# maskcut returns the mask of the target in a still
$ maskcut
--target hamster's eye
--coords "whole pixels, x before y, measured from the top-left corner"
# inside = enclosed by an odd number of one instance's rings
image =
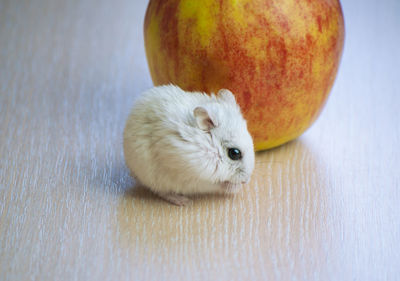
[[[228,155],[230,159],[235,160],[240,160],[242,157],[241,151],[239,149],[235,148],[229,148],[228,151]]]

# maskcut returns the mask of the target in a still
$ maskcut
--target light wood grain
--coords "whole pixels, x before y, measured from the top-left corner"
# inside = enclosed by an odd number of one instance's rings
[[[299,139],[279,148],[258,154],[255,172],[250,184],[235,197],[207,196],[196,198],[190,206],[180,208],[164,202],[143,189],[136,188],[124,164],[122,153],[122,130],[130,107],[139,93],[152,85],[144,56],[142,26],[147,1],[96,1],[0,0],[0,280],[400,280],[400,116],[399,76],[400,54],[400,2],[396,0],[380,1],[343,1],[347,32],[344,55],[337,80],[326,107],[316,124]]]

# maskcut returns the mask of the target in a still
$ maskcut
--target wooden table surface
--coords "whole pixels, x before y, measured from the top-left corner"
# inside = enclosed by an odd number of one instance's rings
[[[400,280],[400,70],[400,1],[342,0],[347,32],[344,53],[337,80],[327,104],[318,121],[299,139],[279,148],[257,154],[255,172],[251,183],[235,197],[210,196],[198,198],[188,207],[177,207],[160,200],[144,189],[136,189],[124,162],[122,151],[122,130],[129,110],[137,95],[152,86],[144,54],[142,24],[147,1],[107,0],[0,0],[0,280],[340,280]]]

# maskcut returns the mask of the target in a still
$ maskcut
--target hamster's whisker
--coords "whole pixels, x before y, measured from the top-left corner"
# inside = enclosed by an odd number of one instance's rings
[[[259,164],[268,163],[273,163],[284,164],[284,162],[282,161],[255,161],[256,165],[257,164],[261,163]]]

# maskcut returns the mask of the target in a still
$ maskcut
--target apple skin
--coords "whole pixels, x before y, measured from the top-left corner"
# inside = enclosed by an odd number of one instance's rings
[[[150,0],[145,17],[144,28],[145,48],[151,76],[155,85],[159,85],[172,83],[188,91],[216,92],[222,88],[227,88],[234,93],[248,124],[249,131],[253,137],[256,151],[276,147],[301,135],[318,117],[326,101],[334,81],[342,54],[344,38],[344,24],[341,6],[338,0],[176,0]]]

